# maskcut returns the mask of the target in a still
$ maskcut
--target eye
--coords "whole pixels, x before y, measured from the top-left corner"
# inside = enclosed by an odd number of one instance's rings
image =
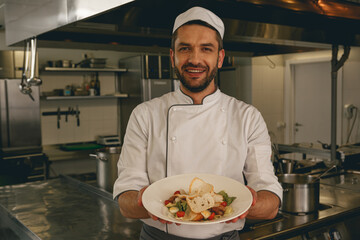
[[[206,47],[204,47],[203,50],[205,52],[212,52],[213,51],[212,48]]]
[[[181,52],[182,52],[190,50],[189,49],[189,47],[181,47],[177,50]]]

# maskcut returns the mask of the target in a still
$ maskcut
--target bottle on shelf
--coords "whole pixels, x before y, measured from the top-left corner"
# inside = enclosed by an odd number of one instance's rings
[[[95,95],[100,96],[100,83],[98,75],[98,72],[96,72],[95,79]]]
[[[70,85],[67,85],[64,90],[64,96],[71,96],[72,94],[72,90]]]
[[[91,96],[95,96],[96,94],[96,83],[94,75],[91,75],[91,79],[89,89],[89,95]]]
[[[83,75],[83,82],[82,87],[83,91],[87,93],[88,96],[89,94],[90,85],[88,79],[89,75],[85,75],[87,74]]]

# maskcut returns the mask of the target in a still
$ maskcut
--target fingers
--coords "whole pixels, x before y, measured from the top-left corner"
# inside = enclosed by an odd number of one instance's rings
[[[147,186],[143,188],[138,192],[137,201],[138,206],[143,206],[142,201],[142,197],[143,193],[146,189],[149,186]],[[174,222],[170,222],[163,219],[157,217],[148,212],[148,215],[155,221],[159,221],[164,224],[171,224]],[[177,223],[176,225],[182,225]]]
[[[151,218],[155,221],[159,221],[164,224],[171,224],[174,222],[167,221],[163,219],[159,218],[154,215],[153,215],[150,213],[148,213]],[[176,223],[176,225],[182,225],[180,224]]]
[[[137,201],[138,206],[143,206],[142,201],[142,197],[143,193],[146,189],[148,186],[147,186],[143,188],[139,191]]]
[[[246,217],[249,213],[249,211],[246,211],[246,212],[239,216],[235,218],[225,222],[228,223],[234,223],[238,221],[240,219],[245,219]],[[252,195],[253,199],[251,206],[251,207],[255,205],[257,201],[257,192],[255,190],[248,186],[246,186],[250,191]]]
[[[227,223],[233,223],[237,222],[240,218],[241,217],[237,217],[235,218],[225,222],[225,223],[229,224]]]
[[[164,224],[169,223],[167,224],[171,224],[173,222],[169,222],[165,220],[161,219],[159,219],[160,222]]]
[[[159,219],[159,218],[154,215],[153,215],[150,213],[148,213],[151,218],[156,221]]]
[[[238,217],[235,218],[225,222],[228,223],[234,223],[238,221],[239,219],[243,219],[246,218],[247,214],[248,216],[248,211],[244,213]]]
[[[239,216],[239,219],[245,219],[249,212],[250,211],[246,211],[246,212]]]
[[[253,197],[252,205],[250,206],[254,206],[256,204],[257,200],[257,192],[255,190],[248,186],[246,186],[250,191]]]

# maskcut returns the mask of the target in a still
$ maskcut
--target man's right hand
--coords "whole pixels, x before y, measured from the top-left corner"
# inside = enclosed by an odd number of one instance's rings
[[[143,193],[146,189],[149,186],[147,186],[143,188],[138,192],[138,195],[137,200],[138,206],[143,207],[142,198]],[[174,222],[167,221],[163,219],[157,217],[149,212],[148,213],[148,214],[153,220],[158,221],[159,221],[164,224],[171,224]],[[175,223],[177,224],[175,225],[181,225],[179,224]]]

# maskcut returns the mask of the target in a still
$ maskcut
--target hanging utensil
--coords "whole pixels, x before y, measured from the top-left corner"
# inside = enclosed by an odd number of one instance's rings
[[[21,92],[28,95],[34,102],[35,100],[31,93],[32,93],[31,86],[37,86],[41,84],[42,82],[40,78],[36,77],[35,78],[36,57],[36,51],[37,53],[36,44],[37,46],[36,38],[31,38],[33,39],[27,40],[25,42],[24,53],[23,70],[21,82],[19,87]],[[30,56],[31,53],[31,58]]]
[[[78,105],[76,105],[76,113],[75,111],[77,122],[77,126],[80,126],[80,121],[79,114],[80,114]]]
[[[28,95],[34,102],[35,100],[32,95],[32,92],[31,88],[27,82],[27,74],[29,71],[29,41],[26,41],[25,44],[24,48],[24,52],[23,69],[21,82],[19,86],[21,93]]]
[[[30,74],[30,78],[27,79],[27,83],[31,86],[37,86],[41,84],[42,82],[41,78],[35,77],[36,56],[37,50],[37,43],[36,38],[32,38],[30,41],[31,45],[31,63]]]
[[[336,168],[336,165],[334,165],[321,174],[313,179],[312,179],[311,183],[313,183],[317,181],[322,177],[328,173],[330,171],[335,168]]]

